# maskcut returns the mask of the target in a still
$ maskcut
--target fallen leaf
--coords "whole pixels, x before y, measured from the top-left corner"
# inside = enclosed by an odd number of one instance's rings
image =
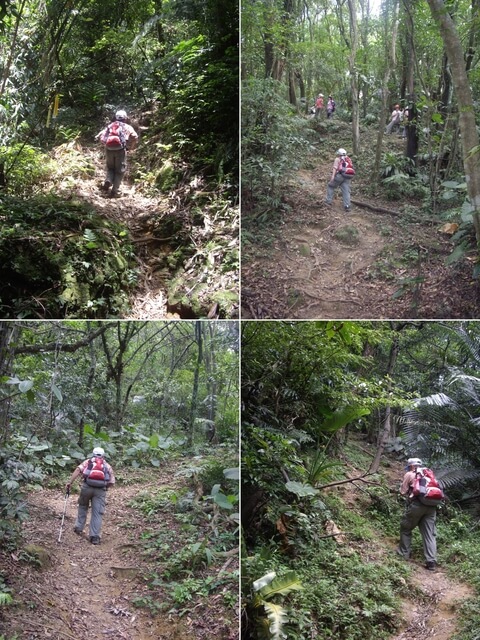
[[[458,230],[459,226],[457,223],[446,223],[438,230],[441,232],[446,233],[450,235],[453,235]]]

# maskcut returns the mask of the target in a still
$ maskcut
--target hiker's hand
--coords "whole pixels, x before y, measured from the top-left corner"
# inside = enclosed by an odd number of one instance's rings
[[[67,483],[65,488],[66,490],[66,491],[67,496],[70,492],[71,487],[71,483]]]
[[[334,187],[335,185],[335,183],[333,179],[328,183],[329,188],[330,187]]]

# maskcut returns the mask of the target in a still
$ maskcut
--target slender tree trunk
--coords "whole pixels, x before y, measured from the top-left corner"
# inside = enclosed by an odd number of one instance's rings
[[[358,81],[356,65],[356,59],[358,47],[357,5],[356,0],[348,0],[348,4],[350,16],[350,44],[351,42],[350,54],[348,58],[349,65],[352,106],[352,127],[353,149],[353,154],[358,155],[360,151],[360,133],[359,122]]]
[[[375,162],[373,172],[373,181],[378,182],[380,174],[380,166],[382,154],[382,144],[389,106],[389,94],[388,85],[391,73],[391,69],[395,68],[396,58],[396,42],[398,33],[399,15],[399,4],[398,0],[393,0],[391,25],[390,23],[387,10],[385,17],[385,43],[390,42],[389,50],[386,54],[386,65],[382,85],[382,106],[379,127],[377,135],[376,151]]]
[[[193,449],[195,426],[195,420],[197,416],[199,379],[200,368],[203,358],[203,348],[202,325],[202,321],[195,321],[195,338],[197,345],[198,352],[197,353],[197,360],[194,375],[194,380],[193,384],[190,411],[188,432],[187,447],[188,451]]]
[[[2,83],[0,89],[0,95],[3,95],[10,72],[10,70],[17,42],[18,34],[19,29],[22,18],[23,11],[27,0],[23,0],[16,14],[16,20],[13,34],[11,40],[10,51],[4,69],[2,79]]]
[[[456,27],[443,0],[427,0],[433,17],[439,26],[440,31],[446,50],[452,72],[452,79],[458,103],[459,115],[459,124],[462,137],[462,148],[463,160],[468,196],[471,204],[477,244],[480,244],[480,181],[479,158],[479,139],[476,127],[474,106],[472,92],[467,73],[462,44]]]
[[[385,447],[391,435],[391,406],[386,406],[385,415],[382,429],[377,447],[377,451],[368,473],[376,473],[379,467],[381,458],[383,454]],[[390,390],[392,385],[392,377],[399,351],[399,336],[395,334],[390,350],[388,368],[386,373],[388,384],[387,390]]]

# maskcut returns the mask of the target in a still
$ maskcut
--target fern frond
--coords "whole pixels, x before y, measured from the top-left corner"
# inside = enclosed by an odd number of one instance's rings
[[[271,635],[272,640],[282,640],[286,638],[286,634],[282,631],[283,625],[289,620],[285,610],[282,606],[267,602],[265,602],[264,606],[268,619],[270,622],[269,630]]]
[[[13,599],[10,594],[2,592],[0,592],[0,606],[2,606],[10,604],[13,602]]]
[[[276,595],[285,595],[294,590],[299,590],[304,588],[298,579],[294,571],[290,571],[281,576],[275,578],[272,582],[261,589],[260,592],[263,598],[268,599]]]

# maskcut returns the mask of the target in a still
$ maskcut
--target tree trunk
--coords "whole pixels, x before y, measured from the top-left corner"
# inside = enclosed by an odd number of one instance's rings
[[[198,350],[197,359],[195,370],[190,409],[189,423],[187,445],[187,450],[193,450],[195,424],[195,420],[197,416],[198,396],[199,379],[200,367],[202,362],[203,356],[202,321],[195,321],[195,338]]]
[[[377,135],[376,151],[375,162],[373,172],[373,180],[378,183],[380,172],[380,167],[382,152],[382,144],[389,106],[389,94],[388,85],[391,73],[391,69],[395,68],[396,58],[396,43],[398,31],[399,17],[399,5],[398,0],[394,0],[392,11],[392,19],[391,26],[388,17],[388,11],[386,11],[385,18],[385,42],[389,42],[389,35],[390,33],[390,47],[388,53],[386,51],[386,64],[382,86],[382,106],[380,118],[379,129]]]
[[[376,473],[379,467],[381,458],[387,442],[391,434],[391,406],[387,406],[386,408],[382,431],[379,440],[375,457],[368,472],[370,473]],[[390,390],[392,385],[392,377],[399,351],[399,335],[394,336],[390,351],[388,367],[386,374],[388,383],[387,390]]]
[[[357,7],[357,0],[348,0],[348,4],[350,16],[350,39],[351,45],[350,54],[348,58],[349,65],[352,108],[352,127],[353,149],[353,154],[358,155],[360,151],[359,105],[358,98],[358,83],[356,65],[356,59],[358,47]]]
[[[443,0],[427,0],[433,17],[438,24],[446,50],[452,72],[452,79],[458,103],[459,117],[459,124],[462,137],[462,154],[468,195],[472,209],[473,221],[478,245],[480,241],[480,171],[478,167],[479,157],[479,139],[476,127],[474,106],[472,92],[468,78],[462,45],[458,32]]]

